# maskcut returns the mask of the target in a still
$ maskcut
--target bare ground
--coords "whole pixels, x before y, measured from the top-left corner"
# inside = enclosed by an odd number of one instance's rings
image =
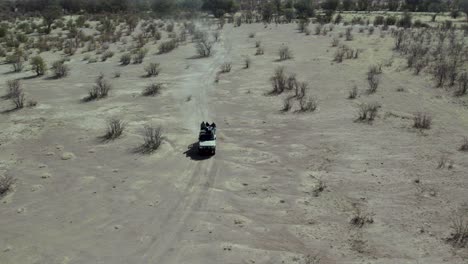
[[[330,37],[298,34],[294,25],[267,26],[252,24],[235,28],[227,24],[211,58],[193,59],[194,47],[189,43],[167,54],[156,55],[153,45],[145,62],[155,61],[161,64],[162,72],[156,79],[166,85],[160,96],[148,98],[139,94],[152,79],[143,78],[143,65],[118,66],[118,55],[104,63],[84,64],[79,53],[71,58],[71,76],[60,80],[38,78],[23,80],[23,86],[28,94],[39,102],[38,107],[0,115],[0,173],[14,176],[18,179],[12,192],[3,198],[0,208],[0,263],[308,263],[317,255],[323,263],[467,263],[468,249],[455,249],[445,241],[450,235],[451,218],[455,210],[468,213],[467,178],[467,155],[457,150],[468,128],[468,117],[462,100],[453,98],[441,89],[435,89],[428,75],[415,76],[404,69],[404,62],[396,56],[392,66],[385,67],[379,91],[373,95],[361,94],[357,101],[345,100],[354,83],[362,92],[367,88],[366,73],[369,65],[387,60],[393,56],[391,38],[355,33],[355,40],[346,44],[364,49],[359,59],[334,64]],[[297,75],[298,79],[309,82],[310,92],[318,98],[319,108],[315,113],[281,113],[282,96],[264,96],[271,88],[269,78],[279,64]],[[195,147],[198,125],[203,120],[216,122],[219,128],[217,155],[211,158],[197,156]],[[166,138],[161,148],[153,155],[138,155],[132,151],[142,140],[141,131],[144,124],[162,125]],[[110,80],[114,88],[109,98],[89,103],[80,102],[100,71],[110,78],[115,70],[121,71],[122,77]],[[129,124],[124,137],[108,144],[96,139],[103,134],[106,120],[117,115]],[[382,106],[377,119],[371,124],[356,123],[358,102],[378,101]],[[412,128],[412,114],[418,111],[430,112],[433,117],[433,129],[422,132]],[[359,228],[352,226],[350,220],[357,208],[373,217],[374,222]],[[283,44],[289,45],[294,54],[294,60],[277,62],[277,50]],[[9,65],[0,65],[1,81],[27,76],[31,73],[9,74]],[[219,66],[226,61],[233,62],[233,71],[220,75],[219,83],[214,82]],[[436,169],[442,155],[453,161],[453,168]],[[265,56],[255,56],[255,40],[261,40],[265,47]],[[245,54],[253,58],[250,69],[242,69]],[[315,192],[320,181],[326,185],[324,192]],[[12,105],[3,100],[0,106],[4,111]],[[250,32],[256,32],[256,39],[247,38]],[[49,54],[51,62],[58,55]],[[333,34],[344,29],[337,27]],[[402,86],[405,92],[396,92]]]

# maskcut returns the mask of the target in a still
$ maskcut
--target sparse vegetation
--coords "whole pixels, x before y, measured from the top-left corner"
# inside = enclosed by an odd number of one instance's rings
[[[374,120],[377,115],[378,109],[380,108],[380,104],[376,103],[363,103],[359,105],[359,115],[358,120],[361,121],[366,121],[370,122]]]
[[[432,124],[432,118],[429,114],[420,112],[419,112],[414,115],[413,120],[414,122],[413,127],[419,129],[430,129]]]
[[[162,89],[162,84],[157,84],[153,83],[153,84],[148,85],[144,90],[142,94],[144,95],[142,96],[154,96],[160,94],[160,93]]]
[[[144,132],[143,139],[144,137],[144,142],[136,151],[139,153],[146,154],[150,154],[156,151],[161,146],[163,139],[162,132],[162,128],[160,127],[145,126],[144,128]]]
[[[122,120],[116,118],[112,118],[114,119],[109,120],[107,125],[107,129],[105,135],[101,137],[104,140],[114,140],[120,137],[125,129],[126,125],[125,124]]]
[[[8,191],[10,191],[15,181],[15,180],[12,176],[8,175],[0,177],[0,197],[4,196]]]
[[[20,81],[16,79],[15,80],[11,80],[7,81],[7,91],[5,95],[2,97],[5,99],[10,99],[14,97],[21,92],[20,83]]]
[[[466,151],[464,152],[468,151],[468,137],[464,137],[462,145],[460,147],[460,151]]]
[[[451,227],[453,231],[451,235],[448,239],[448,243],[449,241],[453,246],[461,248],[467,246],[468,242],[468,221],[462,214],[458,214],[453,217],[452,221],[452,225]]]
[[[225,62],[227,63],[223,63],[221,66],[220,73],[227,73],[231,71],[232,67],[231,63],[229,62]]]
[[[127,65],[131,63],[131,54],[127,53],[125,54],[123,54],[120,58],[120,63],[123,65]]]
[[[38,56],[34,56],[36,57],[31,58],[31,63],[30,61],[33,70],[36,74],[38,76],[44,75],[47,69],[47,66],[45,62],[42,57]]]
[[[143,63],[143,61],[146,56],[148,52],[148,50],[146,49],[140,49],[134,54],[133,59],[133,63],[135,64],[139,64]]]
[[[158,48],[160,54],[167,53],[175,49],[178,45],[177,41],[174,39],[167,41],[160,44]]]
[[[109,92],[110,91],[112,87],[108,81],[103,77],[105,76],[101,74],[101,75],[97,77],[95,84],[92,89],[89,90],[88,96],[84,98],[85,102],[89,101],[102,99],[107,97]]]
[[[159,75],[160,69],[160,64],[158,63],[151,63],[147,65],[144,68],[147,73],[147,76],[150,77]]]
[[[289,60],[287,59],[292,59],[292,53],[288,46],[284,46],[280,48],[278,52],[279,58],[280,61]]]
[[[54,73],[54,78],[62,78],[67,76],[70,70],[68,66],[64,64],[64,60],[60,60],[55,62],[52,65],[52,69]]]
[[[348,99],[354,99],[356,98],[358,94],[358,90],[357,86],[354,86],[349,92]]]
[[[209,40],[208,36],[206,32],[202,33],[201,34],[195,45],[197,52],[200,57],[207,57],[211,56],[213,46],[213,42]]]

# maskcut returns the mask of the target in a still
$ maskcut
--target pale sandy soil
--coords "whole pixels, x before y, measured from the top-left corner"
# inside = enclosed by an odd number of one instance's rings
[[[175,263],[179,264],[260,263],[312,263],[311,258],[318,255],[323,263],[429,263],[468,263],[468,249],[455,249],[445,241],[450,235],[451,218],[455,210],[468,213],[467,154],[458,151],[462,137],[468,133],[468,115],[461,101],[442,89],[436,89],[428,74],[416,76],[405,70],[405,61],[395,55],[392,66],[385,67],[378,93],[371,95],[363,94],[367,88],[366,73],[369,65],[386,61],[394,56],[391,37],[380,38],[378,29],[372,37],[355,32],[355,40],[345,43],[351,47],[364,49],[359,59],[336,64],[332,60],[336,48],[330,47],[331,37],[298,34],[293,24],[265,27],[261,24],[243,25],[237,29],[227,24],[211,58],[194,59],[194,44],[188,43],[167,54],[155,55],[158,46],[147,44],[150,51],[143,65],[118,66],[119,53],[107,61],[90,64],[83,62],[81,53],[72,56],[69,64],[72,69],[70,76],[63,79],[32,78],[21,80],[27,95],[38,101],[38,106],[0,115],[0,174],[18,178],[13,191],[4,196],[0,205],[0,264],[55,263]],[[310,93],[317,98],[319,106],[315,113],[280,113],[284,96],[264,96],[272,88],[269,80],[275,68],[280,65],[297,74],[298,79],[309,83]],[[199,157],[191,145],[196,142],[199,123],[204,120],[217,122],[218,128],[218,149],[215,157]],[[132,150],[142,142],[142,129],[145,124],[162,125],[166,139],[161,148],[152,155],[135,154]],[[100,71],[108,77],[114,88],[108,99],[87,103],[80,103]],[[106,120],[117,116],[128,123],[123,138],[103,144],[98,139],[105,131]],[[358,103],[377,101],[383,106],[373,124],[356,123]],[[421,132],[412,128],[412,114],[423,110],[433,116],[433,129]],[[373,217],[374,222],[357,229],[349,223],[357,208]],[[166,84],[161,96],[141,97],[141,90],[153,80]],[[32,72],[11,74],[9,65],[0,65],[0,84],[3,89],[6,80],[31,76]],[[159,62],[162,69],[160,77],[144,78],[143,66],[149,62]],[[277,62],[277,50],[283,44],[288,45],[294,53],[294,60]],[[219,83],[214,82],[217,71],[223,62],[232,62],[232,72],[220,75]],[[453,161],[453,169],[435,169],[442,155]],[[362,94],[355,101],[345,99],[353,85],[357,85]],[[255,40],[261,40],[265,48],[265,56],[255,56]],[[243,59],[248,54],[252,60],[251,68],[243,70]],[[312,194],[321,180],[327,187],[317,195]],[[0,101],[0,110],[10,109],[10,101]],[[45,56],[49,63],[60,56],[56,53]],[[116,70],[121,72],[121,78],[111,78]],[[345,29],[336,26],[332,35]],[[250,32],[256,33],[256,38],[247,38]]]

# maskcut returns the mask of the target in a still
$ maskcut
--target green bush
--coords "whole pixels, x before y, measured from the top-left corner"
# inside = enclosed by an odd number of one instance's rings
[[[47,68],[46,64],[42,57],[38,56],[34,56],[36,57],[31,58],[31,63],[30,61],[33,71],[35,71],[37,75],[37,76],[44,75],[45,71],[46,73]]]

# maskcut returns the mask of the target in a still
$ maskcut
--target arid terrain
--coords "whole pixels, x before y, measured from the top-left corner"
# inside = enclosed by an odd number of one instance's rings
[[[142,20],[130,35],[124,35],[104,49],[115,54],[102,62],[100,48],[88,51],[86,43],[67,55],[55,48],[40,53],[49,70],[38,77],[27,62],[22,72],[13,72],[11,63],[0,64],[0,90],[6,94],[9,80],[18,79],[26,98],[24,108],[18,109],[5,97],[0,102],[0,176],[13,178],[14,182],[0,200],[0,264],[157,263],[165,264],[310,263],[436,264],[445,263],[462,264],[468,262],[468,234],[455,235],[454,225],[468,215],[468,152],[461,150],[464,137],[468,136],[467,96],[456,96],[448,85],[438,88],[429,67],[417,75],[408,67],[406,56],[394,48],[399,30],[377,28],[371,33],[367,25],[324,25],[328,32],[317,34],[315,24],[307,25],[311,32],[301,33],[297,24],[227,23],[222,28],[212,19],[195,20],[192,25],[206,33],[214,43],[210,56],[199,58],[192,31],[172,51],[160,53],[159,44],[174,38],[161,26],[161,41],[146,40],[141,47],[148,50],[143,62],[121,65],[121,55],[136,49],[139,35],[150,22]],[[217,153],[213,156],[199,156],[197,152],[198,132],[202,121],[217,122]],[[150,154],[139,153],[145,126],[162,127],[162,144]],[[286,77],[295,74],[291,90],[272,90],[273,75],[282,66]],[[107,97],[85,98],[100,74],[111,88]],[[112,140],[103,140],[108,122],[112,117],[126,124],[122,135]],[[64,78],[54,78],[50,65],[63,57],[70,71]],[[336,56],[343,44],[358,54],[341,60]],[[142,92],[149,84],[161,84],[153,96],[143,96]],[[83,33],[98,36],[97,21],[91,21]],[[376,106],[371,117],[359,118],[365,104]],[[151,63],[159,63],[159,72],[149,77],[144,68]],[[415,127],[417,113],[429,118],[429,126]],[[174,23],[174,32],[186,31],[183,22],[157,21],[166,25]],[[292,58],[279,59],[278,51],[287,47]],[[378,74],[378,81],[374,91],[369,87]],[[352,37],[346,42],[346,31],[350,26]],[[304,86],[301,98],[294,90]],[[354,86],[357,90],[354,98],[348,98]],[[380,70],[369,75],[372,64]],[[68,33],[58,28],[52,34]],[[214,42],[214,32],[219,32],[219,40]],[[31,58],[38,50],[30,48]],[[467,69],[463,59],[461,68]]]

